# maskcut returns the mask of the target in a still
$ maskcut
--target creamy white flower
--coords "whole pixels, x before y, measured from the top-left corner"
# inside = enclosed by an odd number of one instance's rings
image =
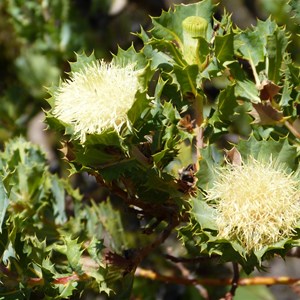
[[[287,174],[282,168],[276,167],[272,161],[268,162],[260,162],[252,158],[246,163],[240,166],[228,166],[220,170],[213,187],[208,192],[207,197],[207,201],[215,206],[217,212],[216,217],[219,238],[233,241],[236,240],[245,248],[247,252],[259,250],[266,246],[271,245],[284,239],[292,236],[295,228],[300,218],[300,202],[299,183],[291,174]]]
[[[134,70],[134,65],[129,65],[122,67],[117,66],[112,63],[106,63],[103,61],[95,61],[78,72],[72,72],[70,78],[62,83],[55,95],[55,105],[53,111],[54,116],[64,122],[74,127],[74,133],[80,136],[81,143],[86,140],[86,134],[99,134],[109,128],[115,128],[117,131],[123,123],[126,122],[128,110],[131,108],[135,100],[135,95],[139,88],[138,79],[138,72]]]

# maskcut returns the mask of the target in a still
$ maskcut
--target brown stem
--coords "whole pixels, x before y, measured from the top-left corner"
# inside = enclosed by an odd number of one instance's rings
[[[135,276],[142,277],[147,279],[154,280],[182,285],[191,286],[200,285],[217,286],[221,286],[232,285],[232,279],[217,279],[213,278],[195,279],[191,279],[173,276],[168,276],[162,275],[151,270],[145,269],[138,267],[135,272]],[[291,285],[300,283],[300,278],[295,278],[287,277],[281,276],[283,277],[262,277],[244,278],[240,278],[237,282],[239,286],[269,285]],[[89,279],[89,275],[85,275],[79,276],[75,274],[55,279],[52,283],[56,285],[57,284],[62,284],[66,285],[69,281],[84,281]],[[45,280],[42,278],[29,278],[28,283],[30,286],[43,285]]]
[[[201,279],[189,279],[180,277],[172,276],[167,276],[159,274],[150,270],[141,268],[137,268],[135,275],[141,277],[153,280],[156,280],[165,282],[178,284],[190,286],[199,284],[203,285],[216,286],[223,286],[232,285],[232,278],[224,279],[207,278]],[[300,278],[295,278],[285,277],[264,277],[242,278],[238,279],[238,286],[243,286],[264,285],[290,285],[300,283]]]
[[[286,121],[285,120],[284,124],[287,128],[296,138],[300,139],[300,134],[297,130],[290,122]]]
[[[193,279],[194,276],[192,275],[190,270],[184,266],[183,262],[178,262],[177,260],[176,264],[174,261],[175,266],[180,270],[182,275],[184,278]],[[209,295],[207,290],[203,285],[197,284],[199,285],[195,285],[195,289],[198,290],[199,293],[203,299],[208,300],[209,300]],[[170,249],[171,248],[167,249],[168,253],[172,250]],[[171,257],[173,258],[174,257],[170,255],[170,257]]]
[[[239,277],[240,279],[239,272],[239,268],[237,263],[233,262],[233,277],[231,285],[231,288],[229,292],[227,293],[226,294],[224,298],[226,300],[232,300],[234,298],[236,290],[239,284]]]
[[[171,256],[173,255],[166,254],[165,257],[169,260],[175,263],[196,263],[206,261],[213,259],[214,259],[221,257],[217,255],[207,256],[200,256],[192,258],[177,257]]]
[[[199,170],[199,160],[201,156],[200,151],[204,146],[203,135],[203,129],[202,125],[204,120],[203,115],[203,98],[200,94],[196,94],[193,99],[192,106],[195,122],[195,126],[194,130],[195,136],[192,143],[193,143],[193,161],[196,168],[196,171]]]

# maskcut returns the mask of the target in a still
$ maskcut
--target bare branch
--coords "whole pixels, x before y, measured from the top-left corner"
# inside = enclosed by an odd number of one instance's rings
[[[212,259],[216,259],[220,257],[221,256],[216,255],[206,256],[199,256],[191,258],[179,257],[175,257],[169,254],[166,254],[165,257],[169,260],[175,263],[192,263],[192,264],[200,262],[207,261]]]
[[[135,275],[141,277],[147,278],[152,280],[156,280],[165,282],[178,284],[190,286],[188,285],[197,285],[197,284],[213,286],[221,286],[232,285],[232,278],[224,279],[209,278],[199,279],[190,279],[173,276],[168,276],[162,275],[151,270],[141,268],[137,268]],[[267,285],[290,285],[300,283],[300,278],[294,278],[288,277],[282,276],[284,277],[262,277],[244,278],[240,278],[237,283],[240,286]]]

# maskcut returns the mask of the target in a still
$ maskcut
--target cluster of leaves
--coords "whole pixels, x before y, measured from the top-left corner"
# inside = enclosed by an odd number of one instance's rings
[[[213,186],[216,168],[227,163],[230,158],[226,151],[235,143],[235,148],[245,162],[250,156],[257,159],[273,156],[276,163],[283,164],[290,173],[298,170],[299,122],[299,67],[294,64],[287,50],[290,35],[270,18],[265,21],[258,21],[257,26],[244,30],[234,27],[228,14],[224,13],[221,19],[214,18],[215,7],[210,0],[204,0],[198,3],[187,5],[180,5],[158,17],[152,18],[152,28],[148,33],[143,30],[137,35],[145,46],[138,52],[132,47],[125,51],[120,49],[113,59],[114,64],[121,66],[134,63],[139,75],[142,88],[137,92],[134,104],[127,113],[128,121],[119,131],[110,129],[98,134],[87,134],[83,143],[74,132],[73,125],[65,123],[53,114],[59,87],[50,88],[50,111],[46,113],[48,126],[65,136],[63,151],[71,167],[71,173],[87,172],[99,182],[121,206],[131,210],[138,229],[146,224],[145,238],[134,240],[125,230],[119,213],[107,202],[90,205],[74,204],[75,217],[68,219],[64,212],[65,189],[75,200],[79,197],[65,182],[45,171],[45,160],[38,150],[28,146],[24,141],[8,144],[2,158],[3,181],[2,193],[4,198],[1,218],[3,241],[2,247],[3,281],[10,277],[9,272],[18,274],[19,281],[5,285],[18,293],[25,294],[39,288],[38,284],[31,289],[32,279],[43,280],[42,289],[45,294],[59,298],[69,297],[76,289],[80,290],[91,286],[108,293],[111,289],[124,299],[129,295],[134,272],[138,265],[177,228],[187,255],[218,255],[224,263],[228,261],[241,264],[246,272],[250,273],[255,267],[261,267],[262,261],[278,254],[284,257],[290,248],[299,244],[299,230],[290,238],[266,247],[258,252],[247,253],[238,242],[218,239],[212,208],[203,200],[206,190]],[[186,30],[182,22],[189,17],[197,17],[205,26],[200,35],[194,36],[188,50],[193,52],[191,61],[187,48]],[[95,56],[77,55],[77,62],[71,64],[71,72],[78,72],[95,61]],[[111,267],[104,265],[102,246],[112,251],[105,257]],[[60,277],[67,280],[67,285],[60,285]],[[139,237],[141,233],[135,232],[132,236]],[[153,234],[150,239],[146,234]],[[111,284],[118,281],[119,285]]]
[[[69,297],[77,290],[92,289],[109,294],[111,290],[111,281],[115,282],[119,279],[120,275],[106,267],[103,253],[104,245],[103,237],[115,231],[119,234],[112,240],[108,239],[107,247],[112,242],[111,249],[120,250],[122,245],[126,244],[125,237],[120,226],[120,215],[112,206],[110,201],[89,205],[81,203],[82,197],[78,191],[73,189],[67,180],[59,178],[48,171],[45,155],[39,148],[21,138],[17,138],[6,144],[5,151],[0,153],[0,169],[1,179],[0,183],[1,209],[0,221],[1,225],[1,243],[0,247],[1,259],[1,280],[0,295],[1,299],[31,299],[37,297],[56,299],[64,299]],[[70,217],[67,212],[72,208],[74,215]]]
[[[204,146],[200,151],[201,158],[199,170],[195,175],[198,180],[196,186],[201,190],[206,190],[213,182],[213,170],[224,163],[224,155],[218,151],[219,141],[223,142],[225,148],[230,147],[227,141],[237,141],[237,149],[241,149],[241,154],[244,159],[250,157],[278,155],[278,161],[284,161],[287,166],[292,166],[291,171],[295,171],[297,167],[298,155],[297,151],[299,132],[297,128],[298,116],[297,108],[299,99],[299,68],[295,66],[286,50],[288,43],[288,35],[283,28],[279,27],[270,18],[265,21],[258,21],[257,26],[243,31],[232,27],[229,16],[225,14],[220,21],[210,19],[213,10],[210,1],[202,1],[194,6],[184,7],[177,7],[175,12],[164,13],[160,18],[154,18],[150,40],[143,33],[141,35],[146,45],[145,52],[152,46],[149,56],[152,62],[156,62],[158,55],[162,56],[159,51],[164,51],[164,61],[159,61],[156,66],[162,69],[161,76],[168,80],[169,84],[177,85],[178,97],[184,105],[189,103],[185,100],[186,94],[192,94],[196,99],[199,94],[204,105],[208,106],[206,116],[200,127],[204,130],[203,136]],[[204,201],[200,202],[201,192],[193,199],[191,212],[192,220],[191,225],[179,231],[190,248],[193,240],[199,240],[194,243],[200,245],[200,251],[211,254],[215,252],[222,256],[226,260],[234,261],[236,254],[238,262],[242,264],[247,272],[251,272],[254,266],[260,266],[262,257],[270,250],[269,254],[276,248],[281,248],[276,252],[284,255],[290,246],[284,245],[273,245],[253,257],[245,257],[245,252],[240,246],[232,245],[233,250],[223,241],[215,241],[216,228],[213,219],[212,213]],[[206,41],[199,39],[199,56],[205,56],[205,64],[200,66],[188,65],[182,58],[182,29],[178,26],[184,18],[191,15],[197,15],[207,19],[212,27],[207,30]],[[206,84],[213,84],[217,80],[222,80],[223,86],[218,88],[218,94],[213,105],[209,105],[205,90]],[[244,120],[246,131],[242,126],[238,129],[234,124],[240,117]],[[181,117],[186,116],[182,106],[176,106]],[[238,142],[239,137],[248,137],[253,136],[248,142]],[[208,229],[204,237],[199,234],[204,228]],[[286,139],[290,140],[294,146],[287,146]],[[176,105],[176,97],[172,96],[172,104]],[[165,91],[171,88],[166,84]]]
[[[148,34],[142,30],[139,35],[145,47],[137,54],[132,47],[126,51],[120,50],[114,59],[116,63],[126,64],[136,61],[144,70],[143,77],[146,84],[152,76],[147,92],[138,94],[135,104],[128,113],[128,118],[131,125],[119,133],[112,131],[88,136],[84,144],[78,141],[68,126],[55,118],[50,111],[47,122],[54,128],[64,130],[70,141],[66,145],[66,157],[71,163],[75,172],[82,170],[87,171],[97,177],[99,181],[121,197],[130,205],[136,205],[158,222],[164,220],[173,225],[185,219],[188,212],[191,224],[178,230],[186,246],[208,254],[218,254],[226,261],[238,261],[248,273],[260,266],[262,260],[275,253],[285,255],[291,245],[296,245],[298,241],[291,240],[267,247],[260,252],[247,255],[241,245],[216,239],[216,228],[208,205],[202,199],[202,192],[212,185],[214,179],[213,172],[217,165],[222,165],[225,159],[219,146],[230,148],[230,141],[237,141],[237,147],[243,158],[276,155],[278,162],[283,162],[290,167],[291,172],[296,170],[298,137],[299,68],[295,66],[286,50],[289,40],[285,29],[276,25],[270,18],[265,21],[258,21],[257,26],[243,31],[233,27],[229,16],[225,13],[220,21],[213,18],[214,6],[208,0],[186,6],[177,6],[174,11],[164,12],[160,17],[152,18],[153,27]],[[185,34],[182,22],[189,16],[197,16],[207,21],[207,30],[203,36],[195,37],[196,46],[194,48],[197,63],[189,64],[185,55]],[[93,57],[78,56],[78,61],[71,67],[74,73],[81,65],[93,60]],[[206,91],[208,85],[213,85],[217,92],[217,97],[210,100]],[[234,125],[237,121],[243,119],[245,128]],[[251,140],[238,142],[239,137],[247,138],[251,135]],[[49,102],[55,106],[55,91],[52,91],[53,97]],[[188,209],[187,203],[191,203],[192,209]],[[289,145],[287,139],[294,145]]]

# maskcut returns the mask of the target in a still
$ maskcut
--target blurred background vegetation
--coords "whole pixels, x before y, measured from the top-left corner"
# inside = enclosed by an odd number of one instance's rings
[[[162,9],[166,10],[171,6],[177,3],[190,3],[195,1],[154,0],[150,1],[123,0],[0,0],[0,145],[9,138],[20,134],[27,135],[31,140],[39,136],[37,130],[41,128],[34,119],[47,105],[44,99],[47,95],[46,87],[57,84],[59,80],[68,70],[68,61],[72,61],[76,58],[74,52],[86,51],[89,55],[93,50],[98,58],[111,59],[111,53],[116,53],[118,45],[123,48],[128,48],[132,42],[138,49],[140,45],[137,37],[130,32],[138,32],[140,27],[149,28],[150,22],[148,15],[156,16],[160,15]],[[300,62],[299,50],[300,46],[300,20],[299,11],[300,1],[294,0],[289,2],[285,0],[221,0],[218,9],[217,18],[225,9],[231,13],[233,20],[237,26],[243,28],[256,24],[256,18],[265,19],[271,14],[279,24],[286,26],[291,34],[291,42],[289,47],[295,61]],[[40,127],[35,129],[31,127]]]
[[[75,52],[79,53],[83,51],[89,54],[94,51],[97,58],[111,59],[111,53],[116,53],[118,46],[126,49],[133,43],[137,49],[141,46],[140,40],[130,32],[138,32],[141,26],[145,29],[149,29],[150,21],[148,15],[155,16],[160,15],[162,9],[167,10],[175,4],[198,2],[194,1],[153,0],[149,1],[130,0],[0,0],[0,150],[4,145],[5,141],[12,137],[23,135],[34,142],[41,144],[47,152],[50,165],[53,171],[59,170],[58,155],[53,149],[57,149],[59,137],[52,136],[44,131],[45,127],[42,122],[43,116],[42,110],[48,108],[46,101],[47,93],[46,87],[57,84],[69,70],[68,61],[75,61]],[[256,18],[266,20],[270,15],[281,25],[285,26],[290,33],[291,39],[289,49],[295,62],[300,64],[300,0],[271,0],[221,0],[217,10],[216,18],[220,17],[225,9],[231,13],[234,23],[242,29],[256,24]],[[135,284],[140,293],[136,299],[151,299],[149,295],[156,295],[160,299],[177,299],[174,295],[178,293],[178,299],[184,299],[180,293],[185,293],[186,299],[199,299],[194,289],[180,289],[171,285],[167,288],[159,289],[159,283],[139,280]],[[208,94],[213,95],[216,82],[208,86]],[[243,120],[237,120],[236,126],[240,126]],[[90,188],[82,187],[84,191],[90,192]],[[239,299],[252,299],[244,296]],[[206,265],[202,265],[205,274]],[[273,299],[264,297],[258,299]],[[175,288],[177,293],[172,293]],[[87,185],[92,183],[85,181]]]

